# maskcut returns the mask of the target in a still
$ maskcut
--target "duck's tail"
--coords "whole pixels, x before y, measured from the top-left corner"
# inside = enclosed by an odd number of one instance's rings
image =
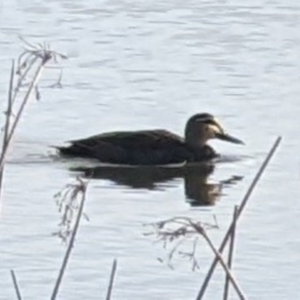
[[[56,149],[59,153],[61,155],[66,156],[85,157],[85,156],[89,157],[90,155],[91,154],[85,152],[88,152],[83,150],[87,150],[82,147],[76,145],[73,145],[69,146],[49,146],[52,148]]]

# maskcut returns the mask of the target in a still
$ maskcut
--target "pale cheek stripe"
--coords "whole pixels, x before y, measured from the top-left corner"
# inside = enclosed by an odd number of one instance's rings
[[[225,134],[224,133],[224,132],[222,128],[216,125],[209,125],[210,129],[215,133]]]

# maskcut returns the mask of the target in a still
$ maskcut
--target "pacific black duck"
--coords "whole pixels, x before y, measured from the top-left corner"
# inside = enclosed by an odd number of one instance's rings
[[[207,141],[214,138],[238,144],[244,144],[241,140],[227,134],[213,116],[207,113],[201,113],[191,116],[186,124],[184,138],[166,130],[120,131],[105,133],[93,136],[83,139],[70,141],[70,146],[57,148],[62,155],[76,157],[83,157],[97,159],[102,162],[115,164],[138,165],[158,165],[173,164],[185,162],[198,162],[210,160],[219,156],[211,146],[207,145]]]

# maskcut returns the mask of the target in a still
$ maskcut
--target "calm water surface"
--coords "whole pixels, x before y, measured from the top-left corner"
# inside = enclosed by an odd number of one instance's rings
[[[139,182],[139,189],[134,183],[110,177],[90,180],[85,210],[91,221],[83,220],[59,299],[104,299],[112,260],[118,257],[118,270],[113,299],[195,299],[212,257],[204,242],[199,249],[200,271],[193,272],[187,259],[175,258],[173,270],[158,261],[158,257],[165,258],[168,253],[160,244],[153,243],[154,238],[142,235],[148,230],[142,224],[184,215],[211,221],[215,214],[221,229],[212,232],[213,241],[219,243],[231,218],[234,205],[239,203],[260,164],[277,136],[282,135],[284,140],[256,190],[239,225],[235,271],[242,286],[250,299],[298,299],[300,295],[299,279],[300,216],[300,157],[299,123],[300,107],[300,4],[295,1],[172,1],[155,1],[144,3],[137,1],[36,1],[0,0],[0,58],[1,62],[0,93],[5,101],[11,59],[20,53],[22,47],[17,35],[22,35],[32,42],[50,42],[53,48],[67,54],[70,59],[64,63],[64,89],[43,89],[41,101],[32,103],[26,113],[16,135],[5,173],[5,190],[2,204],[0,238],[0,299],[11,299],[15,296],[8,270],[15,269],[25,299],[46,299],[50,295],[65,249],[58,238],[51,234],[57,230],[60,219],[53,195],[76,176],[69,169],[70,163],[58,159],[48,145],[59,144],[66,140],[109,130],[151,128],[166,128],[181,134],[187,118],[194,113],[206,111],[215,114],[229,131],[246,142],[245,147],[218,142],[211,143],[227,158],[217,164],[214,171],[204,180],[219,189],[217,184],[234,176],[240,176],[244,179],[233,185],[224,185],[215,205],[202,208],[191,203],[192,196],[187,193],[187,180],[182,176],[175,176],[151,185]],[[206,299],[221,299],[223,276],[219,269],[208,291]]]

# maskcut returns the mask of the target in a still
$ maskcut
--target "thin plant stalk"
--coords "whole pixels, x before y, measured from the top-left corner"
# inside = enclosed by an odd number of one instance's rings
[[[282,138],[278,137],[274,143],[270,151],[264,161],[253,180],[248,189],[242,201],[238,212],[237,219],[238,221],[238,219],[242,213],[253,191],[256,186],[269,162],[274,154],[280,143]],[[201,287],[197,297],[196,299],[199,300],[203,299],[203,297],[214,270],[216,266],[218,261],[218,257],[215,257]],[[225,247],[233,229],[233,222],[229,227],[219,248],[219,253],[222,253]]]
[[[11,275],[13,282],[16,294],[18,300],[22,300],[21,294],[20,291],[17,280],[16,276],[13,270],[9,271],[11,272]]]
[[[15,61],[12,62],[10,81],[8,95],[7,109],[4,128],[2,150],[0,156],[0,194],[1,192],[4,166],[7,153],[17,126],[27,103],[34,90],[36,93],[36,98],[39,99],[39,93],[37,87],[40,77],[47,63],[52,60],[57,64],[58,62],[57,58],[64,59],[68,57],[55,51],[50,50],[49,45],[47,44],[35,46],[29,43],[22,38],[21,38],[24,43],[32,49],[27,49],[18,57],[17,64],[17,73],[19,76],[15,83]],[[14,103],[24,82],[26,77],[34,67],[38,61],[40,61],[37,67],[26,91],[25,96],[22,100],[18,109],[16,116],[13,115],[13,109]],[[12,116],[14,116],[14,120],[10,121]],[[20,71],[24,69],[24,73]],[[61,80],[61,75],[59,81]]]
[[[194,227],[198,233],[202,234],[202,235],[207,242],[211,249],[215,255],[215,257],[220,263],[233,286],[236,291],[238,295],[241,300],[245,300],[246,298],[245,294],[244,293],[239,285],[237,281],[234,277],[232,273],[228,267],[221,254],[220,253],[213,244],[211,240],[207,234],[205,230],[201,229],[196,226],[194,226]]]
[[[16,99],[19,90],[22,84],[22,83],[25,79],[28,74],[39,58],[37,55],[30,63],[30,65],[25,69],[24,73],[22,73],[18,79],[18,81],[16,85],[15,92],[12,98],[12,105]]]
[[[72,232],[70,239],[60,270],[50,299],[55,300],[57,296],[62,280],[65,271],[67,266],[68,261],[70,257],[71,253],[74,243],[75,239],[79,226],[82,214],[83,214],[83,209],[86,198],[86,184],[82,180],[78,178],[80,182],[82,189],[81,193],[82,193],[80,204],[77,215],[73,231]]]
[[[12,114],[13,90],[14,77],[15,69],[15,63],[13,59],[12,64],[10,78],[9,85],[8,98],[7,105],[7,109],[5,113],[5,121],[3,139],[2,149],[2,153],[4,152],[6,147],[7,147],[7,140],[9,132],[10,124],[10,118]],[[0,169],[0,194],[2,190],[2,182],[4,169],[4,165],[3,168]]]
[[[235,239],[236,228],[236,224],[238,211],[238,206],[236,205],[234,209],[233,218],[233,228],[230,239],[229,249],[228,256],[228,260],[227,264],[229,268],[230,269],[232,270],[233,255]],[[226,275],[224,289],[224,295],[223,299],[226,300],[228,300],[229,292],[229,278],[227,274]]]
[[[46,57],[46,58],[42,60],[41,64],[39,65],[27,91],[25,96],[22,102],[10,129],[6,139],[6,146],[3,150],[1,154],[0,161],[0,169],[1,171],[4,165],[8,147],[10,144],[16,128],[20,119],[24,109],[30,97],[33,90],[35,89],[43,70],[44,70],[45,65],[50,58]]]
[[[107,295],[106,296],[106,300],[110,300],[111,299],[111,295],[113,287],[113,284],[115,276],[117,265],[117,261],[118,260],[114,259],[111,272],[110,279],[108,287]]]

